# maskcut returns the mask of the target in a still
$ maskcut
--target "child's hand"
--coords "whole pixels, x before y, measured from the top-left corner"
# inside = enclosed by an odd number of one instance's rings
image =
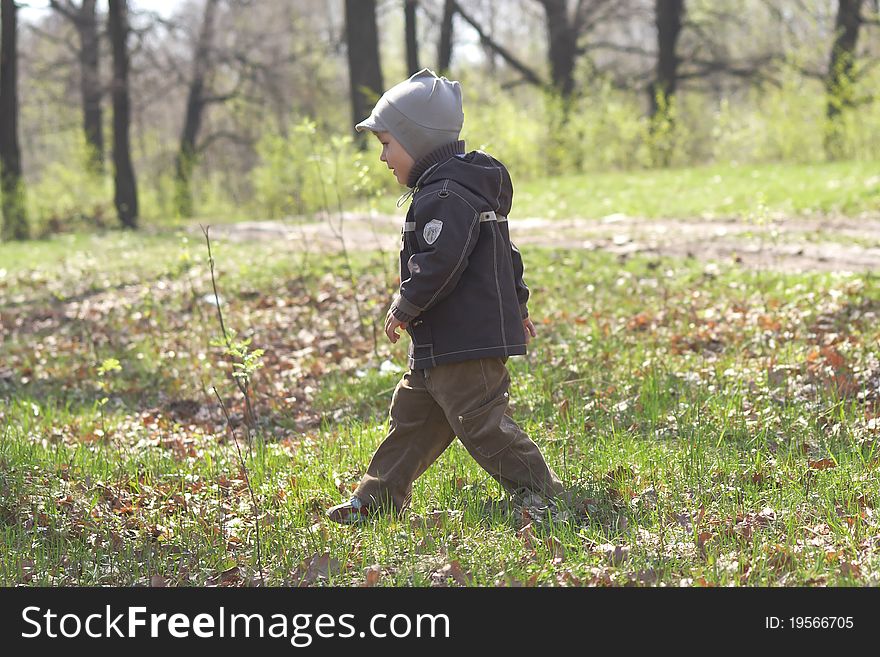
[[[408,323],[402,322],[395,317],[390,308],[386,316],[384,330],[389,339],[392,343],[396,343],[400,339],[400,335],[396,332],[398,328],[406,328],[407,324]]]
[[[531,338],[537,336],[536,328],[529,317],[526,317],[523,321],[523,328],[524,326],[526,345],[530,342]]]

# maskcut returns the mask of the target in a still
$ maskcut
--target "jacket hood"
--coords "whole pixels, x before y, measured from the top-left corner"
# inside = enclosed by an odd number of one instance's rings
[[[458,141],[438,149],[415,164],[411,176],[411,187],[423,188],[431,184],[446,180],[451,180],[486,200],[489,207],[496,212],[505,216],[509,214],[512,204],[513,189],[511,179],[505,165],[487,153],[478,150],[464,153],[464,141]]]

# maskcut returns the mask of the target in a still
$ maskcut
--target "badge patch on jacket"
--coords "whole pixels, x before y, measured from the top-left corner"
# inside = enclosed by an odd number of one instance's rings
[[[424,226],[423,233],[424,239],[429,245],[434,243],[439,236],[443,227],[443,222],[437,219],[433,219]]]

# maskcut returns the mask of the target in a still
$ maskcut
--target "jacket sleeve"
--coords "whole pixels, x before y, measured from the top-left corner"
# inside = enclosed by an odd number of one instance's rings
[[[510,241],[516,293],[520,308],[521,319],[525,319],[529,316],[527,304],[530,294],[529,289],[523,279],[524,267],[520,252],[514,244]]]
[[[469,203],[455,193],[440,198],[435,194],[419,201],[415,209],[415,238],[418,244],[418,251],[410,257],[407,263],[410,276],[401,282],[399,296],[395,299],[392,310],[398,319],[409,321],[439,302],[453,291],[468,265],[469,259],[479,237],[479,215]]]

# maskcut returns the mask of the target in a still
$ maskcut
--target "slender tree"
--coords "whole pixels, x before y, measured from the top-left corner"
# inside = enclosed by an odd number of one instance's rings
[[[104,161],[104,145],[101,102],[103,93],[101,86],[99,64],[100,46],[96,5],[98,0],[82,0],[78,6],[71,0],[50,0],[50,5],[53,9],[72,23],[77,32],[79,40],[78,56],[80,68],[80,90],[83,119],[83,128],[86,141],[89,147],[89,165],[97,171],[102,170]]]
[[[672,160],[673,148],[671,139],[675,113],[671,110],[678,83],[680,57],[677,53],[677,43],[682,30],[684,8],[684,0],[655,0],[655,22],[657,30],[657,57],[655,77],[652,83],[648,85],[650,111],[651,145],[652,157],[656,165],[668,166]]]
[[[129,131],[130,127],[129,74],[129,54],[127,50],[128,22],[128,13],[127,0],[108,0],[108,23],[113,55],[113,82],[112,86],[113,108],[113,155],[115,192],[114,199],[118,216],[123,227],[137,229],[138,210],[137,189],[134,169],[131,161]]]
[[[209,100],[206,95],[207,79],[211,72],[212,63],[211,59],[213,46],[216,10],[220,0],[206,0],[202,25],[193,59],[193,71],[190,83],[185,118],[180,139],[180,144],[176,160],[176,198],[177,210],[180,216],[191,217],[193,213],[193,202],[191,186],[191,177],[197,160],[197,139],[205,108]]]
[[[570,97],[574,89],[574,79],[573,74],[577,53],[577,39],[579,35],[581,18],[583,14],[581,10],[585,5],[583,1],[579,0],[574,16],[569,18],[568,4],[567,0],[540,0],[545,10],[547,22],[548,50],[553,85],[560,94],[565,97]]]
[[[417,15],[418,0],[404,0],[405,20],[405,32],[407,67],[411,75],[420,70],[418,54],[417,21],[416,15]]]
[[[345,0],[345,15],[349,73],[350,79],[353,125],[364,119],[369,113],[372,107],[383,91],[383,84],[379,54],[378,35],[376,16],[376,0]],[[366,140],[362,138],[359,142],[362,148],[366,148]]]
[[[841,115],[845,109],[854,105],[854,68],[857,42],[862,21],[861,12],[863,0],[839,0],[835,24],[835,37],[831,49],[829,65],[825,83],[826,89],[826,122],[824,140],[826,155],[829,159],[839,159],[843,154],[844,139]]]
[[[438,71],[442,74],[449,73],[452,55],[453,39],[453,21],[456,9],[456,4],[455,0],[445,0],[442,20],[440,38],[438,46]]]
[[[2,191],[2,239],[23,240],[29,238],[29,227],[27,218],[18,134],[17,54],[17,8],[14,0],[0,0],[0,16],[2,44],[0,48],[0,191]]]
[[[657,29],[657,52],[656,77],[649,87],[650,114],[652,118],[657,116],[659,112],[665,111],[676,92],[678,80],[678,71],[680,60],[676,52],[677,44],[682,28],[685,8],[683,0],[655,0],[655,21]]]

